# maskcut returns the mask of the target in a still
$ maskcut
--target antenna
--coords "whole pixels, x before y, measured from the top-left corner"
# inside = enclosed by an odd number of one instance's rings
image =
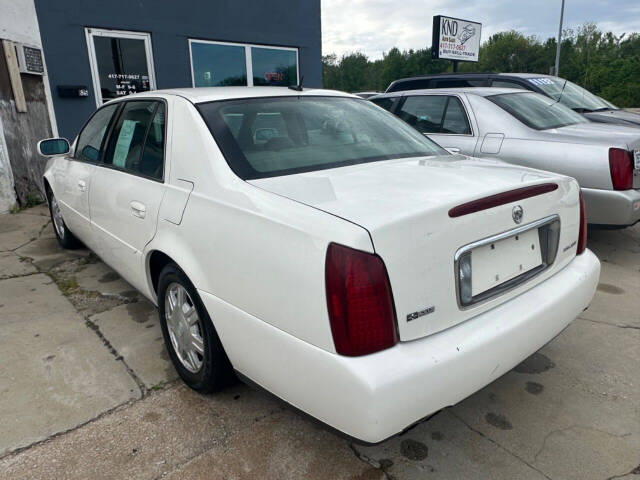
[[[298,85],[292,85],[288,86],[289,89],[297,91],[303,91],[303,84],[304,76],[301,76],[300,80]]]

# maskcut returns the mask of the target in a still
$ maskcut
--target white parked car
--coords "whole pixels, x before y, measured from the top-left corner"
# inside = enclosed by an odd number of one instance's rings
[[[72,247],[79,239],[157,305],[166,344],[176,369],[190,387],[205,392],[223,387],[233,370],[319,420],[363,442],[379,442],[444,407],[454,404],[502,375],[556,336],[590,303],[599,278],[599,261],[586,247],[585,214],[575,179],[489,160],[452,155],[386,111],[356,96],[329,91],[231,87],[169,90],[133,95],[107,103],[92,116],[70,148],[63,138],[41,141],[40,153],[51,156],[44,175],[55,232],[63,246]]]

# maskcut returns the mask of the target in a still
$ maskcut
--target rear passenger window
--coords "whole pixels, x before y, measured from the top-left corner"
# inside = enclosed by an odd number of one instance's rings
[[[97,111],[87,123],[78,138],[75,153],[74,155],[77,159],[93,163],[98,162],[103,148],[103,140],[108,126],[112,117],[119,105],[115,104],[106,106]]]
[[[155,179],[161,180],[163,176],[165,113],[165,107],[163,103],[155,101],[128,101],[125,105],[113,130],[109,143],[104,162],[107,165],[135,174]]]
[[[398,116],[422,133],[439,133],[441,130],[442,121],[448,97],[444,95],[438,95],[436,96],[415,96],[407,97],[398,114]]]
[[[163,178],[165,126],[165,104],[159,103],[155,114],[148,132],[143,151],[139,172],[144,176],[160,180]]]
[[[390,111],[395,103],[398,97],[386,97],[388,98],[384,98],[369,100],[373,103],[383,108],[388,111]]]
[[[446,110],[442,127],[442,132],[449,134],[470,134],[471,132],[466,113],[459,99],[455,97],[449,97],[449,101]]]
[[[470,134],[470,127],[463,107],[459,99],[455,97],[443,95],[435,95],[431,96],[419,96],[407,97],[398,114],[401,118],[422,133]]]

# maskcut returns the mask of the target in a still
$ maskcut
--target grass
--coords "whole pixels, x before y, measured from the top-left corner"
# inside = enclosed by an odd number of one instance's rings
[[[24,208],[31,208],[40,204],[43,202],[40,196],[30,194],[26,194],[26,203]]]
[[[156,384],[150,387],[148,390],[151,391],[163,390],[164,388],[167,384],[167,382],[163,381],[161,381]]]
[[[61,279],[56,282],[60,290],[64,295],[68,295],[78,289],[79,287],[77,280],[75,276],[70,277],[65,279]]]
[[[22,210],[34,207],[43,203],[42,198],[38,195],[30,194],[26,194],[25,204],[21,207],[19,203],[15,203],[10,209],[8,213],[13,214],[19,213]]]

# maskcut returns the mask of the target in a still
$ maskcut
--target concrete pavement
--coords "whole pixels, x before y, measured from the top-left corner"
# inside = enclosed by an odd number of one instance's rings
[[[64,251],[56,244],[44,206],[11,215],[0,216],[0,472],[0,478],[340,478],[348,479],[411,478],[581,479],[640,478],[640,236],[640,225],[627,230],[590,232],[589,246],[602,260],[602,278],[592,306],[561,335],[518,367],[467,399],[397,437],[371,448],[352,444],[275,402],[269,395],[238,384],[216,395],[201,396],[181,385],[167,357],[154,308],[115,273],[86,250]]]

